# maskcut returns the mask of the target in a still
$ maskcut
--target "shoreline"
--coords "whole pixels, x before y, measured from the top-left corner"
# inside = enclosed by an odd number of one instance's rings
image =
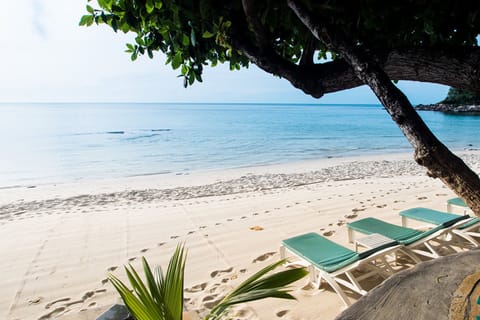
[[[185,286],[186,309],[201,313],[240,282],[261,268],[279,259],[278,249],[282,239],[308,232],[316,232],[350,248],[345,223],[369,216],[400,224],[398,211],[419,206],[445,211],[446,200],[454,196],[440,181],[427,177],[423,169],[414,163],[410,154],[390,155],[320,161],[202,173],[185,176],[174,176],[160,181],[154,176],[112,180],[96,183],[42,186],[3,191],[0,200],[0,249],[6,262],[0,265],[0,272],[10,275],[0,280],[4,293],[0,298],[0,318],[10,320],[19,319],[94,319],[120,298],[105,277],[109,271],[125,280],[122,265],[131,264],[139,269],[141,257],[145,256],[151,265],[165,265],[178,242],[186,242],[188,250]],[[238,319],[313,319],[321,313],[326,320],[333,319],[342,309],[342,304],[333,291],[324,285],[320,290],[309,287],[305,278],[294,285],[292,293],[298,301],[267,300],[239,306],[234,317]],[[480,172],[480,152],[462,153],[462,157],[475,171]]]
[[[96,195],[117,196],[123,198],[132,198],[132,195],[138,195],[139,190],[143,191],[148,190],[149,198],[157,194],[159,200],[178,200],[208,196],[223,195],[288,187],[328,181],[336,181],[358,179],[369,177],[390,177],[398,175],[423,175],[426,169],[416,164],[411,153],[393,153],[389,154],[308,160],[277,164],[216,170],[201,170],[186,174],[153,174],[63,183],[51,183],[0,188],[2,195],[0,199],[0,221],[7,205],[17,202],[42,201],[53,199],[57,200],[81,197],[87,195]],[[460,151],[455,153],[461,157],[468,164],[477,162],[480,158],[480,151]],[[233,185],[231,189],[219,191],[214,186],[222,183]],[[175,193],[176,188],[186,195],[168,196],[169,191]],[[212,187],[207,193],[200,191],[205,187]],[[167,190],[166,195],[160,191]]]

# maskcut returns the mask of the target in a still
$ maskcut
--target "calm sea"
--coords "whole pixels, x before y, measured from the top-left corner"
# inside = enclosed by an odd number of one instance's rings
[[[411,151],[411,147],[380,105],[305,105],[225,104],[93,104],[0,104],[0,187],[130,176],[157,173],[184,173],[197,170],[229,168],[280,163],[311,159],[369,154]],[[438,137],[451,149],[480,149],[480,117],[447,115],[433,112],[421,112],[422,117]]]

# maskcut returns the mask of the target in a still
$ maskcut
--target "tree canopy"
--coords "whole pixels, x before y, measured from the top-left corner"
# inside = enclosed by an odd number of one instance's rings
[[[284,78],[297,88],[314,97],[362,85],[368,85],[414,148],[414,159],[421,165],[426,167],[428,175],[440,179],[458,195],[480,216],[480,177],[436,138],[416,112],[406,96],[391,81],[410,80],[439,83],[480,95],[480,50],[477,41],[480,30],[480,1],[466,1],[362,0],[356,1],[326,0],[322,1],[304,0],[223,0],[97,0],[99,8],[87,5],[88,14],[81,18],[80,25],[107,24],[115,31],[136,33],[135,42],[126,45],[133,61],[140,55],[148,55],[151,59],[158,50],[167,56],[167,64],[180,71],[185,87],[201,80],[204,66],[209,64],[228,63],[233,71],[253,63],[268,73]]]
[[[475,105],[479,105],[480,103],[480,95],[475,95],[470,92],[453,88],[450,88],[448,92],[447,96],[441,103],[449,104],[462,105],[471,104]]]
[[[174,69],[179,69],[186,86],[202,80],[203,67],[207,64],[229,63],[232,70],[248,66],[251,61],[268,72],[287,79],[294,85],[314,97],[319,97],[326,93],[351,88],[363,84],[354,74],[339,52],[327,44],[317,39],[292,9],[287,1],[254,1],[250,0],[236,1],[201,0],[197,1],[173,0],[98,0],[99,10],[87,5],[88,14],[81,18],[80,24],[106,23],[116,31],[136,33],[135,43],[126,44],[133,61],[140,55],[154,56],[154,52],[159,51],[167,55],[167,62]],[[480,32],[480,6],[478,1],[417,1],[409,0],[403,1],[363,0],[359,1],[297,1],[310,11],[315,19],[335,28],[336,32],[348,37],[355,46],[369,51],[382,66],[393,80],[414,80],[440,83],[480,93],[479,66],[480,53],[476,37]],[[450,70],[470,65],[471,74],[456,78],[448,74]],[[437,70],[439,65],[444,65],[450,60],[450,65],[445,71]]]

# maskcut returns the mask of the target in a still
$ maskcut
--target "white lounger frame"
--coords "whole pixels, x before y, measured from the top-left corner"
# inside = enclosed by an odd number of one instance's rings
[[[287,251],[300,260],[291,264],[299,264],[308,268],[310,275],[310,282],[317,288],[319,288],[323,280],[329,284],[338,295],[346,307],[352,304],[346,294],[341,285],[363,296],[368,292],[361,286],[360,281],[368,278],[374,275],[381,275],[384,279],[389,277],[394,271],[387,263],[385,256],[401,251],[412,259],[416,264],[422,261],[402,245],[397,245],[383,249],[361,260],[358,260],[351,264],[333,272],[327,272],[314,265],[304,258],[298,255],[282,244],[280,248],[280,257],[285,260]],[[372,270],[355,278],[352,272],[360,267],[367,267]],[[387,272],[373,263],[378,259],[386,264]],[[346,279],[340,277],[345,275]]]

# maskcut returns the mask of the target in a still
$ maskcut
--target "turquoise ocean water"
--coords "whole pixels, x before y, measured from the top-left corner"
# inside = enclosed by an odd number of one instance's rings
[[[0,104],[0,187],[63,182],[69,182],[160,173],[186,173],[197,170],[230,168],[290,162],[311,159],[397,152],[408,152],[413,150],[381,105],[287,105],[253,104],[144,104],[134,103],[112,104],[91,104]],[[451,115],[432,112],[420,112],[422,117],[433,131],[448,147],[457,150],[480,148],[480,117]]]

